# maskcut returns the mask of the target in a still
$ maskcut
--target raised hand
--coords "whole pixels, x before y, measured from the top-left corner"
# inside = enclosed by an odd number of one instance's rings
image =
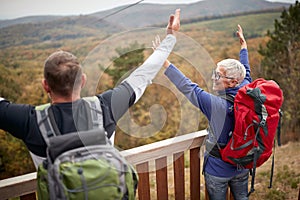
[[[242,49],[243,48],[247,48],[247,44],[245,39],[243,33],[242,27],[238,24],[238,31],[236,33],[240,40],[241,48]]]
[[[176,9],[175,14],[170,15],[169,22],[167,26],[167,34],[172,34],[175,32],[173,31],[178,31],[180,27],[180,9]]]

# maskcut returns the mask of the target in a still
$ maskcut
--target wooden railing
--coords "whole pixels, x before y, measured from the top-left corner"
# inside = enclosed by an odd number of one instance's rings
[[[192,133],[165,140],[139,147],[122,152],[129,162],[134,164],[139,174],[138,196],[139,200],[146,200],[151,199],[149,174],[151,170],[149,165],[151,161],[155,161],[156,187],[156,199],[161,200],[169,199],[168,186],[168,157],[171,157],[173,165],[174,187],[175,199],[186,199],[185,194],[186,194],[185,181],[185,170],[184,153],[189,150],[190,154],[190,189],[190,199],[200,200],[200,154],[200,148],[207,133],[206,131],[201,131]]]
[[[161,141],[146,145],[127,150],[121,152],[129,162],[136,166],[136,168],[139,174],[138,199],[141,200],[146,200],[151,199],[151,185],[156,185],[156,192],[154,199],[162,200],[171,199],[185,200],[183,199],[199,200],[201,192],[200,183],[200,177],[201,173],[200,164],[201,163],[200,148],[207,133],[205,130],[201,131],[179,136]],[[36,192],[36,172],[3,180],[0,181],[0,199],[8,199],[14,197],[20,197],[21,200],[28,199],[36,199],[35,190]],[[189,155],[189,188],[185,187],[186,168],[185,163],[185,155]],[[174,192],[172,192],[172,197],[170,197],[169,184],[169,176],[173,176],[171,180],[174,180]],[[155,179],[150,178],[151,174],[155,174]],[[172,168],[173,174],[170,175],[170,168]],[[170,161],[173,165],[169,165]]]

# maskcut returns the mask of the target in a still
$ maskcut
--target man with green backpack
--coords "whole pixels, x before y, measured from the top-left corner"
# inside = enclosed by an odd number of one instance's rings
[[[159,70],[171,52],[176,42],[174,32],[179,30],[180,24],[180,9],[170,16],[169,23],[167,27],[167,35],[155,52],[127,78],[114,88],[93,97],[81,98],[80,93],[87,80],[78,60],[73,54],[63,51],[56,51],[48,57],[44,66],[44,74],[43,87],[51,99],[51,103],[39,106],[12,103],[0,97],[0,129],[4,130],[16,137],[23,140],[29,150],[35,165],[38,170],[38,195],[40,199],[133,199],[137,183],[137,176],[134,170],[113,146],[113,141],[116,124],[129,107],[136,103]]]

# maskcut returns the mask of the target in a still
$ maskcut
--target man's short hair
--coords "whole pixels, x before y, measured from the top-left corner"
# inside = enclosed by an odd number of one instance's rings
[[[77,57],[70,53],[65,51],[60,50],[51,54],[46,60],[44,66],[44,77],[52,91],[62,96],[69,96],[72,94],[73,90],[77,90],[81,87],[81,83],[82,69],[78,60]]]
[[[242,81],[243,81],[246,75],[246,70],[244,66],[238,60],[234,59],[225,59],[216,64],[218,65],[216,66],[220,66],[224,67],[224,68],[226,72],[226,76],[228,77],[232,77],[236,79],[237,79],[239,85]]]

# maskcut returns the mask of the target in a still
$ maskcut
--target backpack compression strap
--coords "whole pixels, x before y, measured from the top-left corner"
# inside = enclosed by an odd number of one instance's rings
[[[49,110],[50,105],[49,103],[44,105],[38,106],[35,108],[36,112],[38,126],[43,137],[48,147],[49,146],[50,146],[49,138],[53,136],[55,136],[55,132],[52,125],[51,124],[49,117],[48,108]]]
[[[49,146],[50,146],[49,138],[58,135],[60,135],[60,132],[55,121],[53,112],[51,108],[49,103],[44,105],[38,106],[34,109],[36,109],[37,120],[40,131],[48,147]],[[88,128],[90,129],[95,129],[100,128],[100,129],[104,128],[103,123],[103,118],[100,100],[95,96],[91,97],[86,97],[82,99],[88,104],[88,107],[91,113],[90,113],[92,124],[91,122],[92,126]]]
[[[91,111],[92,122],[92,126],[91,129],[102,128],[104,127],[103,120],[103,115],[101,106],[99,98],[95,96],[91,97],[84,97],[83,100],[88,103]]]

